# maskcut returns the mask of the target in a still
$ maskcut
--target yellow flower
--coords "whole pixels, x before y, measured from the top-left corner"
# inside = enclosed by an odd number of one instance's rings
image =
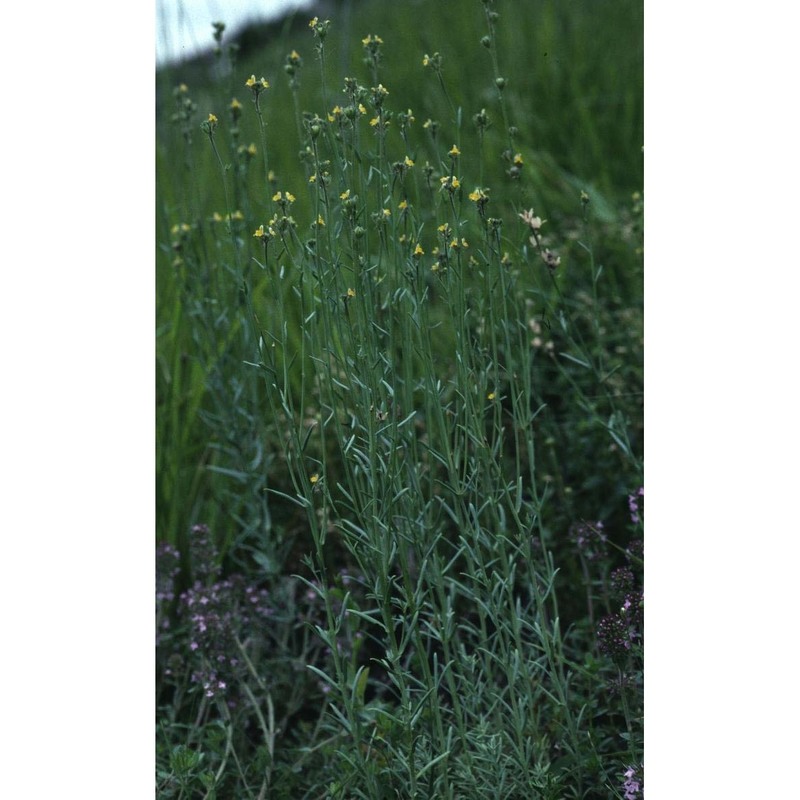
[[[350,196],[350,191],[348,188],[346,191],[340,194],[340,199],[344,201],[345,200],[347,200]]]
[[[309,183],[315,183],[317,179],[317,175],[316,174],[312,174],[309,178]]]
[[[366,115],[367,111],[363,104],[359,103],[358,108],[359,111],[362,115]]]
[[[410,167],[408,168],[413,167],[415,163],[409,156],[405,156],[404,162],[405,166]]]
[[[254,238],[260,238],[264,236],[265,235],[264,224],[260,225],[258,229],[257,228],[254,234],[253,233]]]
[[[513,164],[516,166],[522,166],[524,162],[522,157],[521,154],[517,153],[516,155],[515,153],[513,160]]]
[[[452,193],[460,186],[460,180],[455,176],[445,176],[440,178],[441,188],[448,191]]]
[[[408,202],[404,199],[399,203],[398,207],[401,211],[405,211],[408,207]]]
[[[495,392],[491,392],[487,395],[487,399],[490,401],[492,401],[494,400],[496,396]]]
[[[319,21],[318,17],[314,17],[309,23],[309,28],[311,28],[314,36],[323,42],[327,35],[328,29],[330,25],[330,20]]]
[[[251,143],[248,147],[246,151],[248,155],[253,156],[253,157],[257,155],[257,149],[255,144]]]
[[[434,52],[432,56],[425,54],[422,63],[424,67],[432,67],[436,72],[440,71],[442,64],[442,57],[438,52]]]
[[[387,208],[382,209],[382,213],[385,218],[389,218],[391,215],[391,211]]]
[[[351,298],[356,296],[356,293],[354,289],[348,287],[347,292],[347,298]]]
[[[420,257],[424,255],[424,251],[420,244],[418,243],[417,243],[415,248],[413,254],[416,257]]]
[[[210,113],[208,117],[208,122],[211,124],[216,124],[218,121],[217,117],[214,114]]]
[[[237,98],[233,98],[230,107],[233,110],[239,110],[242,108],[241,104],[238,100]]]
[[[315,473],[315,474],[311,475],[310,478],[310,482],[312,486],[318,483],[319,481],[319,475]]]
[[[252,89],[257,92],[270,87],[269,82],[262,76],[261,80],[256,80],[255,75],[253,74],[245,81],[245,86]]]
[[[415,122],[415,117],[414,117],[411,109],[410,108],[405,112],[401,112],[396,115],[397,120],[402,129],[409,127]]]
[[[458,147],[454,144],[448,154],[453,157],[459,156],[461,153]]]
[[[379,119],[378,117],[374,117],[369,121],[370,126],[374,127],[378,125],[379,123]]]

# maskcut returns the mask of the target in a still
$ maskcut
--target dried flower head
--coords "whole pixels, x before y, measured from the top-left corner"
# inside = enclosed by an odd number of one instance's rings
[[[561,264],[561,257],[549,249],[545,249],[542,254],[542,259],[548,268],[552,273]]]
[[[540,230],[545,221],[534,214],[534,210],[532,208],[517,215],[522,219],[525,224],[529,226],[533,233],[538,236]]]

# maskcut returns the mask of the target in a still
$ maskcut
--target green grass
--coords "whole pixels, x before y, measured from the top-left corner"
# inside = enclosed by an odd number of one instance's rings
[[[163,573],[159,659],[159,791],[163,796],[356,797],[622,797],[623,772],[641,765],[641,522],[632,517],[629,498],[643,484],[641,226],[641,7],[635,3],[529,3],[521,16],[516,5],[471,3],[344,4],[330,23],[287,25],[262,48],[221,49],[215,59],[158,73],[157,535],[172,566]],[[271,84],[257,93],[244,85],[250,74]]]

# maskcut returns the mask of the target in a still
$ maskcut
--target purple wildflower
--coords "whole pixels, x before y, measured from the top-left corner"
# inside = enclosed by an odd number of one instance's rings
[[[190,536],[189,547],[193,576],[196,581],[209,582],[217,580],[221,572],[218,562],[219,554],[208,525],[198,524],[192,527]]]
[[[180,573],[180,555],[177,549],[166,542],[162,542],[158,547],[156,553],[156,602],[171,602],[175,596],[175,577]]]
[[[631,648],[631,641],[630,627],[620,615],[614,614],[602,618],[598,623],[596,632],[599,649],[603,653],[609,656],[617,663],[624,663]]]
[[[642,539],[635,539],[631,541],[626,549],[626,558],[630,561],[641,564],[644,558],[644,547]]]
[[[610,579],[611,590],[615,598],[621,598],[628,594],[634,588],[635,578],[633,572],[629,566],[624,566],[615,569],[611,572]]]
[[[592,523],[582,521],[571,526],[569,533],[569,538],[581,554],[589,561],[597,561],[606,557],[608,553],[607,536],[604,531],[602,520]]]
[[[640,638],[643,625],[643,609],[644,601],[642,592],[630,592],[625,595],[619,614],[634,631],[635,635],[631,639],[636,639]]]
[[[228,693],[242,675],[243,668],[239,658],[239,643],[259,638],[259,623],[273,615],[274,610],[270,595],[266,590],[246,583],[243,577],[236,575],[221,580],[217,551],[207,526],[197,525],[192,528],[190,551],[192,572],[195,580],[192,586],[180,595],[177,606],[177,619],[185,631],[187,652],[192,668],[192,682],[199,686],[208,698]]]
[[[625,780],[623,784],[624,800],[636,800],[643,796],[641,786],[641,782],[637,777],[636,771],[633,767],[629,767],[624,774]]]
[[[628,496],[628,503],[631,521],[634,525],[638,525],[641,520],[640,513],[639,498],[644,496],[644,487],[640,487],[638,491]]]
[[[219,693],[223,693],[227,687],[226,681],[220,679],[215,672],[203,674],[193,674],[192,679],[198,682],[202,682],[202,687],[207,698],[212,698]]]

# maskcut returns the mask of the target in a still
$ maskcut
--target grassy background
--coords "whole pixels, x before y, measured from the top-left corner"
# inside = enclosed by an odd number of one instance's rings
[[[322,113],[320,83],[305,13],[278,25],[252,30],[243,36],[235,68],[209,58],[160,70],[157,75],[157,241],[162,244],[157,257],[158,524],[159,538],[178,543],[193,520],[203,519],[212,524],[237,512],[228,507],[227,479],[207,468],[219,460],[219,451],[208,445],[207,417],[226,413],[212,406],[207,381],[213,363],[200,363],[187,319],[198,312],[179,288],[169,249],[170,227],[180,221],[207,220],[215,211],[225,214],[225,201],[215,157],[197,126],[212,110],[221,118],[232,97],[251,104],[242,77],[266,75],[272,85],[265,100],[270,169],[276,173],[275,184],[298,194],[297,219],[311,216],[301,191],[307,179],[300,161],[294,104],[283,66],[287,53],[295,49],[306,59],[299,90],[299,109]],[[525,159],[526,179],[509,198],[512,211],[532,207],[552,224],[575,218],[580,190],[590,192],[594,218],[608,226],[631,225],[631,195],[642,188],[643,95],[642,3],[601,0],[594,2],[534,2],[500,7],[497,49],[501,72],[509,76],[505,97],[510,124],[520,129],[515,148]],[[338,10],[327,56],[329,105],[342,101],[342,76],[366,74],[361,39],[371,32],[385,39],[383,69],[393,109],[413,109],[418,135],[426,118],[441,122],[441,142],[458,142],[466,156],[478,149],[472,116],[485,107],[493,119],[483,149],[489,154],[484,185],[509,185],[500,153],[507,145],[488,52],[479,44],[485,28],[481,3],[343,2]],[[615,236],[597,242],[615,311],[639,303],[642,289],[640,259]],[[192,141],[188,146],[169,117],[173,110],[172,89],[181,82],[189,85],[198,109]],[[456,113],[451,109],[430,72],[421,66],[424,53],[443,55],[443,72]],[[434,157],[430,139],[419,135],[413,157],[418,161]],[[590,287],[578,268],[568,268],[565,277],[577,289]],[[268,198],[255,169],[249,175],[252,197]],[[257,128],[242,132],[242,141],[259,143]],[[225,336],[214,343],[218,358],[225,359]],[[195,278],[210,283],[210,275]]]

